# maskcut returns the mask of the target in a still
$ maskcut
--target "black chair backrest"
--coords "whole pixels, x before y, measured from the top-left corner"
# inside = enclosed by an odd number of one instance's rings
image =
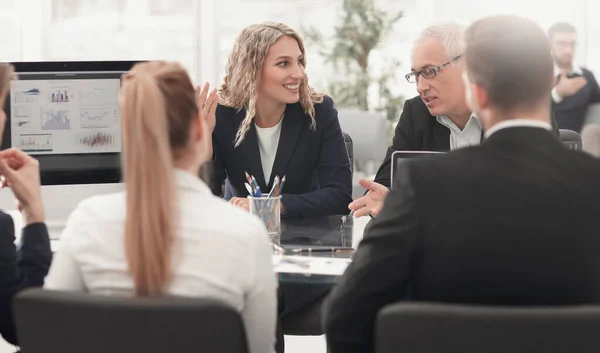
[[[600,336],[598,332],[600,325],[600,306],[546,307],[497,307],[420,303],[402,303],[388,306],[380,311],[376,325],[376,353],[408,352],[415,353],[556,353],[576,352],[582,353],[600,352]]]
[[[179,353],[215,352],[224,353],[247,353],[247,347],[244,327],[239,314],[235,309],[214,300],[176,297],[152,298],[141,298],[106,296],[32,289],[19,293],[14,300],[14,306],[18,339],[23,352],[34,353],[48,353],[52,352],[71,353],[129,353],[133,352],[156,353],[174,352]]]
[[[348,153],[349,158],[350,162],[351,170],[353,173],[354,152],[353,149],[353,141],[351,136],[347,133],[343,132],[344,139]]]
[[[575,150],[582,151],[582,140],[580,134],[575,131],[566,129],[559,129],[559,137],[562,143],[569,148]]]

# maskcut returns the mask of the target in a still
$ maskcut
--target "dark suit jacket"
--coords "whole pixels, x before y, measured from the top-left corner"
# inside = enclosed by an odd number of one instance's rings
[[[560,128],[572,130],[580,133],[584,125],[588,106],[591,104],[600,102],[600,88],[592,72],[582,67],[583,75],[587,81],[586,85],[573,95],[564,97],[560,103],[552,102],[552,110],[556,117],[557,122]],[[576,74],[569,74],[568,78],[578,77],[582,75]],[[557,83],[560,81],[560,76],[558,76]]]
[[[388,149],[386,156],[376,175],[374,181],[389,188],[390,186],[391,164],[391,155],[396,151],[440,151],[444,152],[450,150],[450,130],[446,127],[437,122],[436,117],[432,116],[420,97],[417,96],[406,101],[399,121],[396,127],[392,145]],[[559,137],[559,129],[553,116],[551,120],[555,135]]]
[[[445,155],[413,159],[394,182],[399,184],[388,195],[381,212],[365,235],[339,285],[333,289],[325,308],[325,326],[328,343],[334,353],[373,352],[373,331],[376,314],[382,307],[405,298],[422,301],[495,304],[502,305],[544,305],[600,302],[600,226],[597,219],[600,214],[600,162],[585,154],[567,149],[547,130],[530,127],[514,127],[497,131],[479,146],[469,147]]]
[[[213,136],[213,174],[211,182],[213,193],[220,194],[223,181],[227,178],[232,196],[245,197],[249,195],[244,185],[246,181],[245,171],[254,176],[263,193],[267,193],[271,190],[275,175],[286,178],[282,196],[282,202],[286,211],[286,217],[308,217],[349,213],[348,205],[352,200],[352,178],[348,154],[332,98],[325,96],[323,103],[315,104],[316,130],[311,130],[311,118],[305,113],[300,103],[288,104],[284,113],[279,142],[270,180],[264,180],[256,129],[253,123],[240,146],[234,147],[236,133],[245,115],[245,111],[219,105],[216,112],[217,120]]]
[[[34,223],[23,228],[20,247],[17,251],[15,244],[14,224],[10,215],[0,211],[0,333],[5,340],[16,345],[17,339],[13,322],[12,303],[13,296],[22,289],[33,286],[42,286],[52,260],[52,256],[47,229],[44,223]]]

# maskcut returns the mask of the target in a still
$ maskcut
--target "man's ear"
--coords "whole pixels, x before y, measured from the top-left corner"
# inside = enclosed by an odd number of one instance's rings
[[[478,109],[481,110],[485,109],[489,107],[489,97],[485,89],[479,85],[475,83],[471,83],[471,90],[473,95],[473,99],[476,104]]]

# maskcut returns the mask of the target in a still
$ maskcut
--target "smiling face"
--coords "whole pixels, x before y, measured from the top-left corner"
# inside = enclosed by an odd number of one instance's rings
[[[273,101],[279,103],[292,104],[298,102],[300,97],[300,87],[304,74],[304,56],[297,41],[291,37],[287,36],[282,36],[271,46],[263,63],[260,85],[258,89],[258,99]]]
[[[450,116],[464,114],[468,109],[465,102],[465,88],[462,79],[462,74],[463,70],[462,65],[456,64],[451,64],[443,67],[433,78],[427,79],[419,76],[417,79],[417,91],[427,107],[431,115],[436,116]],[[440,41],[434,38],[427,38],[416,44],[413,50],[411,60],[411,71],[418,72],[429,67],[438,67],[448,62],[453,59],[448,55],[444,46]]]

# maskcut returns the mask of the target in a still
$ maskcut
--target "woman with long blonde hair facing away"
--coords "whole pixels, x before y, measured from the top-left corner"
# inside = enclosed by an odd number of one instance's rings
[[[352,201],[352,179],[349,158],[333,101],[330,97],[316,91],[309,85],[306,73],[306,55],[302,39],[298,33],[283,23],[266,22],[246,27],[238,37],[230,53],[223,83],[220,89],[220,101],[216,113],[216,125],[213,135],[213,192],[220,195],[222,183],[226,180],[225,198],[241,208],[248,209],[248,192],[245,186],[246,172],[254,177],[261,190],[267,194],[273,187],[276,177],[287,179],[282,190],[281,209],[282,217],[293,218],[349,214],[348,204]]]
[[[197,177],[198,171],[211,155],[210,121],[214,121],[217,95],[215,89],[209,94],[208,83],[200,92],[198,101],[188,74],[178,63],[148,62],[138,64],[124,76],[120,96],[120,109],[122,121],[123,151],[122,155],[125,192],[93,197],[81,202],[70,216],[61,238],[61,246],[55,257],[45,284],[46,289],[84,291],[95,294],[148,296],[171,295],[220,299],[239,310],[245,325],[250,353],[261,353],[274,351],[277,285],[271,262],[271,249],[264,226],[258,219],[212,195],[208,186]]]

